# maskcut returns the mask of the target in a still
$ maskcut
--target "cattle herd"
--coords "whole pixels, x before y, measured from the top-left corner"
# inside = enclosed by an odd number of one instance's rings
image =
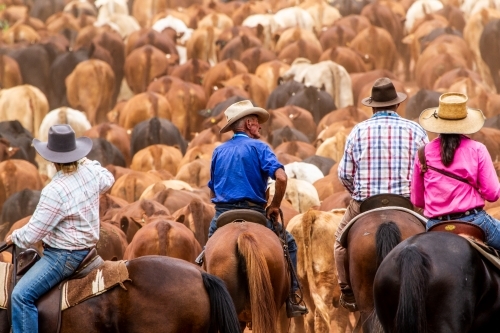
[[[177,0],[0,0],[0,239],[26,223],[36,207],[42,188],[55,173],[54,167],[35,153],[31,139],[47,140],[48,130],[54,124],[69,123],[78,135],[92,137],[94,147],[88,157],[99,161],[113,173],[117,182],[100,200],[101,236],[97,249],[105,260],[129,259],[151,254],[171,256],[193,262],[207,241],[208,225],[214,213],[207,185],[210,175],[210,158],[215,147],[231,137],[231,133],[218,133],[226,121],[223,112],[231,103],[246,99],[270,111],[270,119],[262,127],[262,139],[272,146],[289,179],[283,205],[284,217],[299,246],[299,273],[310,312],[307,318],[293,321],[292,332],[347,332],[353,330],[351,317],[337,306],[339,294],[333,258],[333,235],[350,197],[337,178],[337,164],[343,153],[345,140],[353,126],[371,116],[371,110],[359,102],[370,94],[373,81],[382,76],[391,78],[398,91],[406,91],[408,98],[398,110],[401,116],[415,120],[423,109],[437,105],[441,92],[454,91],[467,94],[469,107],[481,109],[487,118],[485,127],[471,137],[485,144],[500,172],[500,64],[500,0],[271,0],[265,1]],[[500,217],[500,203],[489,203],[486,207],[493,216]],[[9,254],[3,254],[2,260],[9,261]]]

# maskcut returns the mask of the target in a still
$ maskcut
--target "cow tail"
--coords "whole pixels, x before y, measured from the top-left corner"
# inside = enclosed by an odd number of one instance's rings
[[[137,181],[135,177],[131,177],[131,179],[129,178],[125,183],[125,196],[126,200],[130,203],[132,203],[137,200],[136,199],[135,197],[136,181]]]
[[[261,250],[256,238],[250,232],[243,232],[238,236],[237,244],[240,255],[244,258],[248,280],[250,299],[252,314],[252,330],[256,333],[276,332],[277,312],[274,298],[273,297],[274,293],[271,281],[269,269],[267,265],[266,259]]]
[[[302,261],[306,272],[307,281],[312,299],[316,308],[316,316],[317,318],[319,313],[319,316],[324,323],[324,327],[330,328],[330,316],[328,308],[324,300],[319,296],[312,265],[313,264],[312,251],[311,237],[313,230],[313,226],[317,217],[315,212],[313,210],[309,210],[302,216],[302,228],[304,251],[304,260]]]
[[[143,86],[142,86],[140,91],[143,92],[147,91],[150,81],[150,73],[152,69],[151,67],[152,65],[152,58],[153,49],[151,46],[147,46],[144,50],[145,54],[145,63],[143,81]]]
[[[207,292],[210,304],[210,322],[209,333],[230,333],[241,332],[238,318],[234,304],[224,282],[220,278],[202,271],[201,274],[204,286]]]
[[[160,221],[156,224],[156,228],[158,236],[158,255],[165,256],[167,256],[168,243],[169,233],[171,229],[171,224],[167,221]]]

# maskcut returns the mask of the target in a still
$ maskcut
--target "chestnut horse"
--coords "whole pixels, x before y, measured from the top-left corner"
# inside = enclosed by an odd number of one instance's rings
[[[474,332],[489,333],[498,332],[500,325],[500,272],[490,262],[482,258],[466,239],[448,232],[433,231],[412,237],[401,243],[384,259],[377,272],[374,282],[374,292],[376,312],[385,332],[398,333],[449,333],[470,333]]]
[[[279,238],[269,229],[259,224],[251,222],[238,222],[228,224],[218,229],[208,241],[206,245],[205,258],[207,272],[217,276],[225,282],[228,290],[234,302],[240,323],[242,332],[246,324],[251,327],[253,333],[272,333],[277,331],[278,320],[283,325],[283,314],[279,314],[280,310],[287,298],[290,286],[289,274]]]
[[[426,231],[423,223],[415,216],[404,211],[393,209],[377,210],[367,212],[354,223],[349,231],[347,241],[347,253],[351,286],[353,291],[360,314],[360,322],[365,333],[372,332],[381,332],[379,323],[374,310],[373,293],[373,281],[378,267],[383,258],[399,243],[403,240],[411,236]]]
[[[137,333],[163,332],[168,333],[215,333],[219,332],[234,333],[240,329],[233,303],[222,281],[218,278],[202,271],[195,265],[182,260],[161,256],[145,256],[127,262],[130,280],[124,282],[125,290],[118,286],[96,297],[91,298],[62,312],[61,333],[92,333],[102,332]],[[6,310],[1,310],[0,315],[0,332],[8,333],[10,329]]]

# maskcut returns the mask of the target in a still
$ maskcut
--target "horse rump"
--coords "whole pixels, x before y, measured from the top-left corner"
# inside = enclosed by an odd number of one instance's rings
[[[203,272],[201,272],[203,283],[208,294],[210,305],[210,324],[209,333],[234,333],[242,331],[239,324],[238,318],[234,304],[224,282],[219,278],[213,275]]]

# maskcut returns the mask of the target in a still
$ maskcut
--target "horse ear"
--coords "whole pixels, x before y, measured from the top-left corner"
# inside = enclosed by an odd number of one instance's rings
[[[185,215],[183,214],[182,214],[178,217],[177,217],[175,221],[177,222],[184,223],[185,219]]]
[[[127,233],[128,228],[129,226],[129,222],[128,220],[125,216],[120,219],[120,228],[126,235]]]

